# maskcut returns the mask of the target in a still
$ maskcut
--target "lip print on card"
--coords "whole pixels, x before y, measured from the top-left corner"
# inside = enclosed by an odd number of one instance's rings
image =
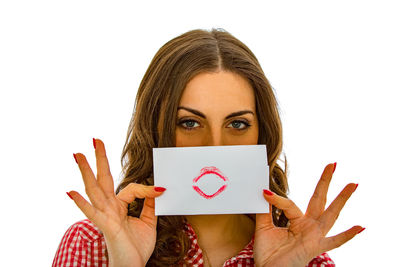
[[[215,197],[224,191],[227,187],[228,178],[217,168],[213,166],[209,166],[211,167],[205,167],[201,169],[200,173],[197,177],[193,179],[193,189],[201,196],[207,199],[211,199]],[[220,179],[224,182],[225,182],[218,190],[211,194],[208,194],[203,191],[197,184],[197,182],[201,179]]]

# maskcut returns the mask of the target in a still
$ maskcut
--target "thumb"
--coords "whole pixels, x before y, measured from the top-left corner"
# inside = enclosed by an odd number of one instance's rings
[[[140,219],[147,224],[148,224],[155,228],[157,223],[157,216],[155,216],[155,199],[153,198],[146,198],[144,202],[142,211],[140,215]]]
[[[270,203],[269,206],[270,213],[266,213],[256,214],[256,222],[255,229],[256,231],[261,229],[266,230],[271,229],[275,227],[273,223],[272,212],[272,206]]]
[[[273,223],[272,212],[272,206],[273,205],[269,204],[269,211],[271,212],[267,213],[257,214],[256,217],[256,230],[264,229],[268,229],[267,230],[275,227]],[[264,188],[263,193],[264,199],[265,197],[265,195],[269,195],[274,194],[270,191],[265,189]]]

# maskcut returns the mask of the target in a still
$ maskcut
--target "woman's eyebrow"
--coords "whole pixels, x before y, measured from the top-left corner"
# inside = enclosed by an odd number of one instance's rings
[[[243,110],[241,111],[240,111],[232,113],[225,117],[225,119],[227,119],[238,116],[245,114],[248,114],[249,113],[253,115],[254,117],[254,112],[253,112],[249,110]]]
[[[206,119],[206,116],[201,112],[197,110],[190,108],[182,106],[180,106],[179,105],[178,110],[183,109],[194,114],[199,116],[205,119]],[[243,111],[239,111],[232,113],[225,117],[225,119],[227,119],[249,113],[253,115],[254,115],[254,112],[250,110],[241,110]]]
[[[197,110],[190,108],[182,106],[179,106],[177,110],[183,109],[192,113],[201,117],[205,119],[206,117],[203,113]]]

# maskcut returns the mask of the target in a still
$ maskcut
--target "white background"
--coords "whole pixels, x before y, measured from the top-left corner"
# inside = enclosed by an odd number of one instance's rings
[[[358,182],[359,187],[346,206],[329,234],[336,234],[357,224],[367,227],[364,232],[330,254],[338,266],[389,266],[397,261],[399,233],[397,225],[399,176],[397,169],[399,160],[399,72],[400,68],[399,9],[395,1],[253,1],[242,1],[149,1],[139,4],[126,1],[16,1],[0,2],[0,150],[1,182],[0,191],[1,219],[0,238],[1,264],[5,266],[50,266],[63,233],[73,222],[85,218],[64,192],[74,189],[84,193],[80,174],[72,156],[75,151],[85,153],[93,163],[92,137],[102,138],[106,144],[115,180],[120,177],[120,157],[138,86],[154,54],[168,40],[190,29],[220,27],[226,29],[249,46],[258,58],[278,97],[283,121],[284,149],[289,165],[290,197],[304,210],[325,164],[338,161],[328,200],[332,200],[348,182]]]

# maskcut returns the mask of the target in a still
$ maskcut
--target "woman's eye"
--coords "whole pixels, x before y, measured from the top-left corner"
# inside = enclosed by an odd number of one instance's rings
[[[182,121],[178,124],[180,125],[184,128],[190,130],[199,126],[199,123],[197,121],[191,120],[186,120]]]
[[[237,130],[242,130],[247,128],[251,125],[248,122],[236,120],[236,121],[231,122],[230,125],[232,125],[231,127],[227,126],[230,128],[239,129]]]

